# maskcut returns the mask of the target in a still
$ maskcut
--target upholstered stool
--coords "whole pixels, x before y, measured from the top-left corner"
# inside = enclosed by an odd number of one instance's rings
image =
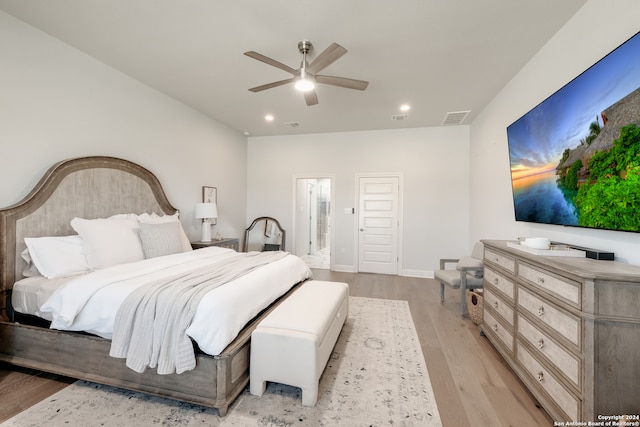
[[[347,283],[320,281],[308,281],[258,324],[251,337],[250,369],[250,394],[261,396],[264,392],[267,380],[302,388],[302,404],[306,406],[314,406],[317,400],[319,380],[348,314],[348,287]]]

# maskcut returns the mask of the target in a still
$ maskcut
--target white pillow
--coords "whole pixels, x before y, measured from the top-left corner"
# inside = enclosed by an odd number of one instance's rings
[[[180,228],[178,223],[172,221],[164,223],[156,224],[140,223],[139,228],[139,232],[145,258],[152,258],[160,256],[169,255],[182,252],[182,244],[180,236]]]
[[[112,219],[133,219],[137,220],[138,215],[137,215],[133,213],[129,213],[125,214],[116,214],[109,217],[107,218]]]
[[[90,220],[76,217],[71,221],[71,225],[84,242],[84,252],[89,265],[93,270],[119,264],[144,260],[144,254],[138,232],[138,221],[133,218],[118,218],[96,219]]]
[[[193,250],[189,240],[185,232],[179,219],[179,213],[177,212],[172,215],[166,215],[160,216],[155,213],[150,214],[144,213],[138,216],[138,220],[140,223],[155,224],[160,224],[170,222],[175,222],[179,224],[179,230],[181,241],[182,252],[185,252]]]
[[[29,249],[25,248],[21,253],[21,258],[25,261],[27,265],[23,271],[23,277],[42,277],[42,274],[38,270],[33,261],[29,253]]]
[[[64,236],[62,237],[50,237],[28,238],[24,239],[28,249],[29,254],[38,271],[44,276],[48,278],[53,278],[85,273],[91,270],[83,251],[83,240],[78,236]]]

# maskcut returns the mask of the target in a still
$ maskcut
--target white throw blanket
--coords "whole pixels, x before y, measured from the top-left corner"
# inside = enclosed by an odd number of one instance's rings
[[[156,368],[159,374],[181,373],[195,368],[196,360],[192,342],[186,332],[195,314],[201,299],[208,292],[259,267],[287,256],[285,252],[251,252],[186,273],[170,276],[141,287],[128,296],[119,309],[116,319],[110,353],[111,357],[127,358],[127,366],[137,372],[143,372],[147,367]]]

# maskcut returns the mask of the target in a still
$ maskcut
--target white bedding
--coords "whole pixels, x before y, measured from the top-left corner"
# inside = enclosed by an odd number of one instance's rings
[[[50,313],[44,313],[40,311],[40,308],[59,287],[69,280],[69,277],[61,277],[52,279],[48,279],[42,276],[34,276],[25,278],[15,283],[12,292],[12,306],[15,311],[24,314],[33,315],[51,321],[52,319]]]
[[[111,339],[116,314],[120,305],[131,292],[149,281],[172,274],[177,274],[208,263],[234,256],[235,251],[216,247],[202,249],[113,266],[79,276],[74,276],[61,280],[28,278],[16,283],[12,300],[16,311],[38,315],[52,321],[51,328],[64,330],[85,331],[106,338]],[[298,282],[311,276],[310,270],[300,258],[290,255],[282,259],[262,267],[210,292],[202,299],[192,323],[186,333],[196,342],[203,352],[213,355],[220,354],[246,324],[263,309]],[[38,289],[34,293],[25,291],[37,285]],[[33,311],[34,302],[39,305],[38,310]]]

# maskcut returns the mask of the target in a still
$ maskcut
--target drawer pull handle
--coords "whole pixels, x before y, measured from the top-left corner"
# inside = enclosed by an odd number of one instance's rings
[[[543,372],[539,372],[537,375],[537,380],[542,383],[544,380],[544,374]]]
[[[537,279],[538,283],[543,284],[545,283],[545,281],[543,277],[538,277]]]
[[[492,328],[494,332],[497,332],[498,330],[498,326],[496,323]]]
[[[493,305],[494,307],[494,308],[498,309],[499,304],[498,301],[495,301]]]
[[[497,278],[495,278],[493,282],[495,284],[493,285],[498,285],[499,283],[499,279]]]
[[[541,349],[543,348],[545,344],[543,339],[540,339],[537,344],[538,348]]]
[[[544,306],[541,306],[538,310],[538,316],[540,316],[544,315]]]

